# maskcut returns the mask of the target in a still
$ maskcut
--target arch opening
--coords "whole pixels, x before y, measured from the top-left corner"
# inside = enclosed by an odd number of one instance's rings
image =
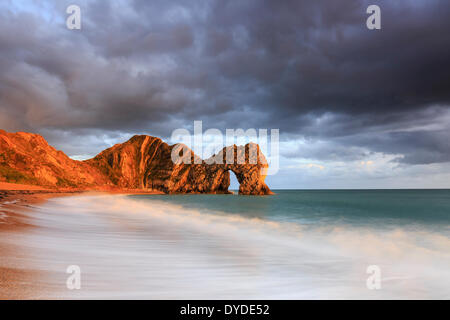
[[[230,177],[230,183],[228,189],[230,191],[234,191],[232,192],[237,193],[239,190],[240,184],[235,174],[232,170],[228,170]]]

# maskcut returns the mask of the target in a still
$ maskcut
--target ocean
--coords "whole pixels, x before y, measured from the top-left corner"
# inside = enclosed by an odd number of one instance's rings
[[[276,195],[259,197],[249,196],[238,196],[235,189],[235,195],[173,195],[169,196],[159,195],[137,195],[129,197],[138,200],[159,200],[172,204],[180,205],[185,208],[198,210],[205,213],[216,212],[231,215],[236,215],[249,218],[258,218],[263,220],[281,222],[291,222],[306,225],[319,225],[330,226],[334,225],[373,226],[379,228],[393,228],[399,226],[411,228],[422,225],[433,226],[437,227],[450,225],[450,190],[431,190],[275,190]]]
[[[75,298],[173,299],[450,299],[450,190],[275,190],[275,196],[203,195],[95,195],[54,198],[43,204],[34,206],[27,219],[36,228],[24,235],[10,235],[9,240],[26,248],[26,257],[20,261],[25,265],[41,271],[46,274],[43,285],[56,290],[44,297]],[[82,290],[67,290],[64,285],[68,275],[64,272],[69,265],[78,265],[82,273]],[[369,284],[374,266],[379,272],[380,286],[375,288]]]

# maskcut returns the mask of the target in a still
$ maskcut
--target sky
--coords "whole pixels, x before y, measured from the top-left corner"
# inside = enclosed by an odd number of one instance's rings
[[[194,120],[202,120],[203,129],[280,129],[279,171],[265,180],[271,188],[450,188],[450,182],[450,9],[450,1],[426,0],[371,1],[353,0],[278,1],[260,0],[232,1],[210,0],[121,0],[117,1],[87,0],[21,1],[3,0],[0,5],[0,128],[11,132],[22,131],[42,134],[51,144],[75,159],[86,159],[106,148],[138,134],[157,136],[170,143],[177,143],[171,137],[173,131],[182,127],[193,131]],[[381,9],[381,30],[370,30],[366,27],[367,7],[376,3]],[[81,30],[68,30],[66,8],[73,3],[81,8]]]

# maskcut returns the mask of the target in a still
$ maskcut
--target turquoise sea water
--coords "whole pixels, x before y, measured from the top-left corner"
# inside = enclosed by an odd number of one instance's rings
[[[266,196],[212,195],[135,195],[130,197],[137,200],[157,200],[180,205],[186,208],[199,210],[203,212],[219,212],[223,214],[238,215],[249,217],[281,222],[294,222],[302,224],[330,225],[341,224],[352,224],[360,226],[388,227],[409,226],[450,227],[450,190],[428,190],[274,190],[275,196]]]

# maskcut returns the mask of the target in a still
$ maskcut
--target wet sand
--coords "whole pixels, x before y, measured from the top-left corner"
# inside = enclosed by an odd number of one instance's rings
[[[44,270],[39,270],[32,262],[39,259],[40,251],[19,240],[35,231],[37,227],[33,222],[33,207],[45,203],[49,198],[63,197],[86,194],[102,194],[98,192],[88,192],[76,190],[72,191],[64,190],[50,190],[41,187],[0,182],[0,300],[9,299],[13,300],[32,299],[57,299],[60,288],[53,285],[54,281],[47,281],[55,276]],[[139,194],[143,193],[154,194],[160,192],[144,191],[125,191],[115,190],[107,193],[122,194]],[[63,283],[67,275],[63,273],[60,278]]]
[[[47,286],[43,286],[42,280],[46,277],[45,272],[37,270],[30,263],[29,256],[33,253],[19,242],[15,243],[12,239],[31,232],[35,227],[29,217],[24,213],[31,212],[32,206],[45,202],[48,198],[74,195],[77,191],[70,192],[64,191],[50,190],[40,187],[6,183],[0,183],[0,299],[37,299],[47,296],[52,289]]]

